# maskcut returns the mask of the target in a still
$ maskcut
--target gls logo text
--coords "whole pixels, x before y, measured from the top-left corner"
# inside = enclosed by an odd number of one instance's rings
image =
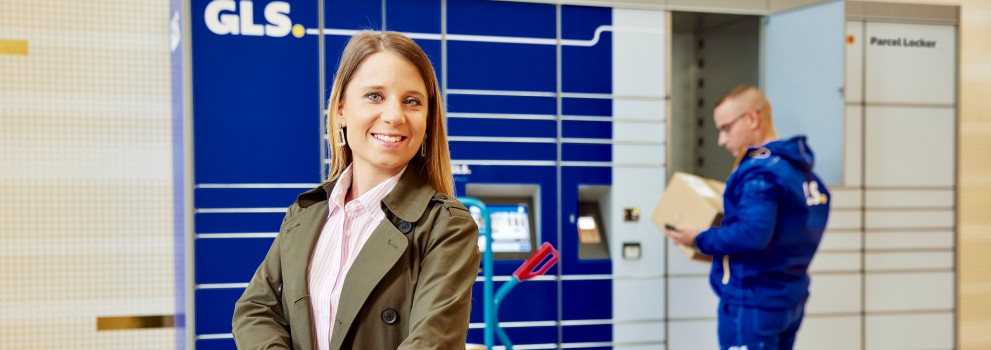
[[[289,3],[281,1],[274,1],[267,4],[264,9],[264,17],[267,24],[255,24],[254,19],[254,7],[252,1],[214,0],[207,5],[204,14],[204,19],[208,29],[212,32],[219,35],[234,35],[283,37],[291,33],[298,38],[303,36],[305,29],[299,24],[294,26],[288,15],[290,11]]]

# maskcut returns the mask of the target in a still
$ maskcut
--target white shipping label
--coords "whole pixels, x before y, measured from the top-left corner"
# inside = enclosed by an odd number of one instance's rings
[[[705,197],[714,198],[719,198],[717,193],[716,193],[700,178],[692,176],[685,176],[684,178],[691,188],[701,195]]]

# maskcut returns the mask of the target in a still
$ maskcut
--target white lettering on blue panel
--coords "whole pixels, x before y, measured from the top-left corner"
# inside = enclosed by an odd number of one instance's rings
[[[208,29],[216,35],[235,35],[256,36],[283,37],[291,33],[300,38],[304,30],[301,25],[294,26],[289,16],[290,10],[290,4],[282,1],[274,1],[267,4],[263,10],[266,23],[254,23],[254,5],[253,1],[214,0],[207,5],[204,12],[204,20]]]

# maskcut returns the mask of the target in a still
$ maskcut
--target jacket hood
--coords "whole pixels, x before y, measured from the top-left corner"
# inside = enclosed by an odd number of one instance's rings
[[[762,146],[769,151],[771,155],[780,157],[786,160],[795,167],[804,171],[811,171],[814,166],[814,153],[808,145],[806,137],[803,135],[786,139],[773,141]]]

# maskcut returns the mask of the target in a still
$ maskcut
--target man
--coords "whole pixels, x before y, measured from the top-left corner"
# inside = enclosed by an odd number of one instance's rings
[[[779,141],[772,123],[771,107],[763,94],[753,86],[741,86],[733,90],[716,105],[713,118],[719,133],[717,142],[737,157],[737,166],[728,179],[724,194],[725,217],[720,227],[712,227],[701,232],[698,228],[679,226],[666,230],[666,234],[675,241],[713,257],[709,282],[720,299],[718,314],[718,331],[720,344],[723,350],[791,349],[803,317],[809,284],[808,267],[819,245],[828,217],[830,195],[818,176],[812,172],[814,158],[804,136]]]

